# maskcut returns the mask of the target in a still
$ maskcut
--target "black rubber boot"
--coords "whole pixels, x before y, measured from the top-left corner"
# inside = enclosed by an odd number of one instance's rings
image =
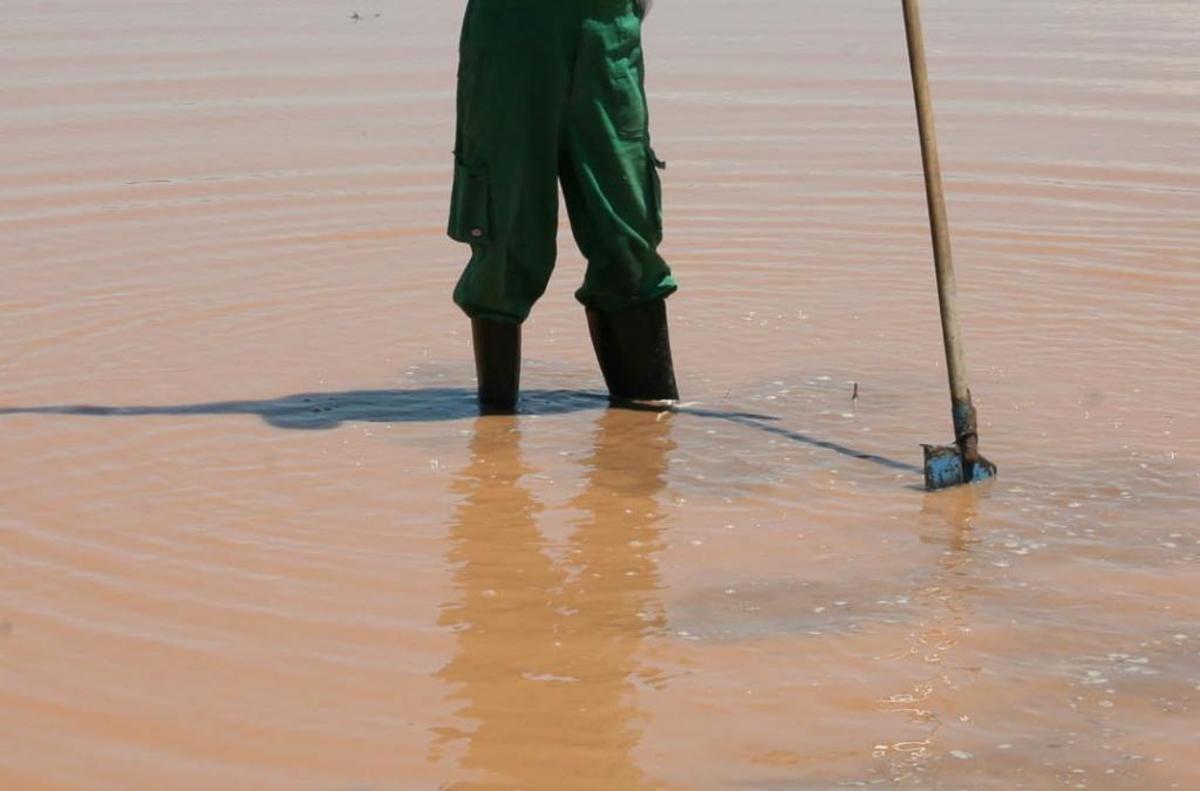
[[[472,330],[478,385],[478,397],[482,414],[515,414],[519,391],[521,356],[521,326],[517,324],[480,319],[472,319]]]
[[[606,313],[591,309],[587,311],[590,334],[603,375],[614,403],[677,401],[679,397],[674,372],[669,337],[665,300],[659,300],[618,312]]]

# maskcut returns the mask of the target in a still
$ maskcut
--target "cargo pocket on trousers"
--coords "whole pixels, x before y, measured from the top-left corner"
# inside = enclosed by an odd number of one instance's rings
[[[658,158],[653,149],[647,145],[647,156],[650,181],[650,204],[649,208],[653,225],[658,237],[656,241],[661,242],[663,230],[663,202],[661,177],[659,171],[666,169],[666,163]]]
[[[622,60],[613,65],[611,82],[612,102],[612,122],[619,137],[629,140],[642,140],[646,138],[648,130],[648,111],[646,98],[641,85],[640,72],[635,66],[633,60]],[[635,53],[635,57],[640,58],[640,53]]]
[[[448,230],[448,235],[456,241],[476,245],[488,242],[491,238],[489,181],[486,166],[470,166],[456,160]]]

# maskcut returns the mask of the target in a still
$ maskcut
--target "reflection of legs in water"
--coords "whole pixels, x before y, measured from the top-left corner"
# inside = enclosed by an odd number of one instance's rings
[[[661,547],[660,522],[665,518],[656,498],[664,487],[668,452],[675,447],[670,438],[671,416],[613,410],[603,414],[594,437],[593,452],[585,461],[587,485],[571,504],[585,513],[570,543],[573,576],[563,595],[568,608],[589,613],[587,620],[574,622],[573,638],[592,642],[597,651],[580,650],[577,655],[589,659],[603,649],[611,655],[631,657],[645,631],[662,626],[656,594],[659,583],[654,555]]]
[[[530,787],[542,757],[526,747],[547,743],[554,735],[552,688],[544,679],[552,674],[555,616],[550,601],[564,580],[545,553],[535,520],[542,507],[521,483],[532,471],[520,458],[519,435],[510,421],[478,420],[471,444],[471,461],[457,479],[454,492],[463,498],[453,523],[451,561],[455,568],[456,599],[445,607],[441,622],[457,632],[457,652],[439,676],[458,687],[454,696],[464,702],[458,714],[479,724],[473,734],[451,733],[469,738],[463,768],[484,773],[480,788],[501,781],[514,787]],[[474,788],[474,784],[461,784],[457,788]]]
[[[662,518],[655,500],[662,487],[670,422],[648,413],[611,412],[599,420],[592,453],[585,461],[587,486],[571,504],[585,512],[570,543],[570,569],[557,567],[550,559],[535,520],[543,509],[521,482],[532,471],[521,458],[518,435],[510,422],[479,420],[472,443],[472,460],[459,476],[454,489],[464,498],[455,516],[451,561],[455,567],[456,599],[446,607],[441,623],[457,632],[457,653],[439,675],[456,687],[460,716],[477,724],[474,732],[451,731],[444,740],[467,739],[462,765],[474,781],[451,786],[458,789],[505,787],[529,789],[636,789],[650,786],[630,754],[639,739],[630,678],[641,671],[636,657],[644,634],[657,625],[655,591],[658,585],[652,555],[658,545],[657,526]]]
[[[661,548],[661,523],[665,517],[656,499],[664,487],[668,452],[674,447],[669,438],[671,423],[669,414],[660,420],[653,413],[609,410],[600,418],[593,440],[593,453],[582,462],[586,469],[586,486],[571,504],[583,513],[569,543],[572,576],[561,596],[563,610],[575,614],[563,622],[564,672],[579,681],[562,703],[588,711],[587,721],[601,725],[580,731],[579,741],[592,756],[591,776],[597,788],[637,789],[651,785],[629,756],[641,737],[632,700],[634,675],[651,678],[651,670],[640,665],[638,655],[644,637],[664,624],[657,592],[660,585],[654,555]]]

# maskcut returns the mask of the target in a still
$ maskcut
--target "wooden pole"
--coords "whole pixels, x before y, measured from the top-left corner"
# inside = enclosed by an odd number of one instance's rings
[[[953,411],[956,441],[965,459],[971,461],[978,458],[976,417],[969,390],[957,303],[957,293],[948,220],[936,133],[933,105],[929,84],[919,0],[902,0],[918,120],[936,272],[945,351]]]

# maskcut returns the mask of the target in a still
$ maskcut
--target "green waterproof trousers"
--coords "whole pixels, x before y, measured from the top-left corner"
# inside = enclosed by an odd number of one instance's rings
[[[452,239],[472,245],[472,256],[455,289],[454,300],[471,318],[522,323],[548,283],[556,258],[559,185],[560,181],[576,243],[589,264],[576,298],[587,307],[609,313],[666,297],[678,288],[666,263],[657,252],[662,236],[660,167],[650,142],[639,15],[632,0],[468,0],[460,48],[454,181],[448,232]]]

